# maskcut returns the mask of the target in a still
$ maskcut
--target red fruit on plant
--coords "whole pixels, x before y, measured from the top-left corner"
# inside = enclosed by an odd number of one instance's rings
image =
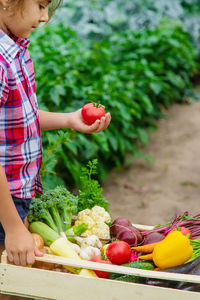
[[[180,227],[180,230],[182,234],[186,236],[190,239],[192,239],[192,234],[190,230],[188,228],[184,227]]]
[[[129,244],[123,241],[116,241],[109,244],[106,250],[106,255],[109,260],[114,264],[121,265],[126,263],[130,261],[131,255],[131,248]]]
[[[97,256],[93,256],[90,260],[90,261],[102,263],[108,264],[112,264],[111,261],[107,260],[103,260],[101,256],[99,255]],[[103,278],[108,278],[109,273],[107,271],[93,270],[96,274],[98,277]]]
[[[90,125],[94,123],[97,119],[101,119],[106,113],[104,107],[100,104],[93,103],[89,103],[85,105],[84,105],[81,111],[82,117],[84,121],[87,125]]]
[[[131,226],[131,222],[127,219],[125,218],[121,218],[119,217],[115,219],[112,224],[110,228],[110,230],[111,236],[115,237],[119,232],[120,231],[126,227],[129,226]]]

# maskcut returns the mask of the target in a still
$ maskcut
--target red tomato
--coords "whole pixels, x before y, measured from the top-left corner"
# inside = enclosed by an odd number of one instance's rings
[[[82,117],[84,121],[87,125],[90,125],[94,123],[97,119],[101,119],[106,113],[104,107],[102,105],[93,103],[89,103],[85,105],[84,105],[81,111]]]
[[[103,260],[101,256],[99,255],[97,256],[93,256],[90,260],[90,261],[102,263],[109,264],[113,264],[108,260]],[[108,278],[108,274],[110,274],[106,271],[94,270],[94,271],[98,277],[103,278]]]
[[[130,261],[131,255],[131,249],[130,245],[126,242],[122,241],[115,241],[108,245],[107,249],[106,250],[106,255],[111,262],[118,265],[124,264]]]
[[[180,230],[182,234],[186,236],[190,239],[192,239],[192,235],[190,230],[188,228],[184,227],[180,227]]]

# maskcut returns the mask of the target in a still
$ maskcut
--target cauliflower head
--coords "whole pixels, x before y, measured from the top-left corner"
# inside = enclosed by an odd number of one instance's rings
[[[95,235],[103,239],[109,239],[110,237],[110,231],[109,226],[104,222],[108,222],[111,221],[111,217],[108,212],[106,212],[104,208],[99,206],[95,206],[90,210],[91,209],[86,209],[78,213],[78,217],[75,223],[75,226],[85,223],[88,225],[88,229],[82,234],[85,236]]]
[[[111,221],[111,217],[107,211],[102,207],[98,206],[94,206],[91,210],[91,215],[94,220],[98,220],[98,222],[109,222]]]
[[[97,236],[102,239],[109,239],[110,237],[110,229],[108,225],[103,222],[98,222],[94,224],[96,225],[92,228],[92,234]]]

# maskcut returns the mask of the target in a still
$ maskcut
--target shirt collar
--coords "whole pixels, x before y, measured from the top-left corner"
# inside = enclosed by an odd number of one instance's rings
[[[27,39],[19,38],[11,34],[9,36],[0,29],[0,53],[9,63],[15,58],[18,53],[23,51],[27,49],[29,45],[30,42],[29,39]]]

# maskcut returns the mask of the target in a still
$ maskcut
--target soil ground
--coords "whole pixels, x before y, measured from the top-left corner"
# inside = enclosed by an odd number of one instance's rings
[[[154,162],[147,162],[142,159],[136,159],[131,165],[120,171],[114,170],[110,175],[107,181],[103,186],[105,198],[110,201],[110,210],[113,218],[120,217],[125,217],[129,219],[134,223],[150,225],[163,224],[174,218],[174,216],[179,215],[187,211],[192,215],[200,213],[200,102],[196,102],[192,104],[174,105],[167,111],[167,117],[157,122],[158,128],[156,132],[150,134],[151,139],[148,145],[142,150],[146,154],[151,154],[154,158]]]

